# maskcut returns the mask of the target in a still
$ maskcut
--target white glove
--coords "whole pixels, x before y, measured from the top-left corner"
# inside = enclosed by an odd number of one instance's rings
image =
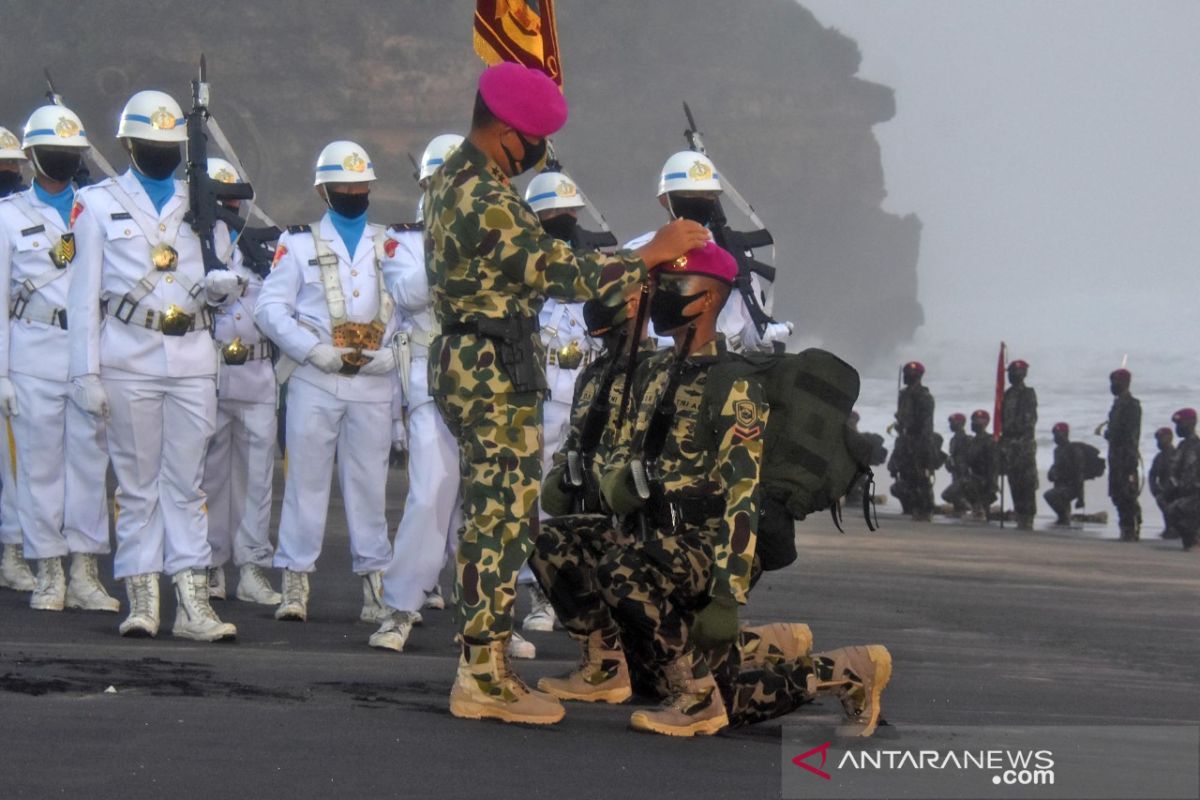
[[[789,322],[773,322],[767,324],[762,340],[762,344],[769,344],[777,341],[784,342],[792,333],[794,329],[793,323]]]
[[[14,417],[19,415],[18,405],[16,397],[15,389],[9,378],[5,377],[0,377],[0,415],[6,417]]]
[[[360,368],[358,374],[365,375],[384,375],[397,369],[394,351],[388,347],[380,350],[364,350],[363,355],[368,356],[372,359]]]
[[[407,431],[405,426],[403,420],[394,420],[392,428],[392,446],[394,450],[401,451],[407,450],[408,446],[408,442]]]
[[[337,347],[319,342],[309,352],[306,361],[326,373],[335,373],[341,370],[343,366],[342,354],[353,352],[351,348]]]
[[[107,418],[109,414],[109,401],[105,390],[98,375],[94,374],[88,374],[77,377],[73,381],[72,395],[76,404],[86,412],[95,416]]]
[[[213,270],[205,276],[205,287],[209,302],[215,303],[240,292],[241,279],[236,274],[229,270]]]

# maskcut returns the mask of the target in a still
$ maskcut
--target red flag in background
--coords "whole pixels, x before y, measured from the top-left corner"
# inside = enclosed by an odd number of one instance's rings
[[[1002,434],[1003,420],[1002,414],[1006,375],[1006,345],[1002,340],[1000,347],[996,371],[995,395],[994,402],[993,427],[995,440],[999,440]]]
[[[486,64],[491,65],[506,61],[541,69],[561,87],[563,83],[559,56],[553,0],[477,0],[474,22],[474,49]]]

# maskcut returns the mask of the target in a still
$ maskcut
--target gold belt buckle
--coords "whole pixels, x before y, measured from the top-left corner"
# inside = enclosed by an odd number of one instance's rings
[[[151,261],[156,270],[161,271],[171,271],[176,268],[178,261],[178,253],[172,246],[160,243],[151,249]]]
[[[579,367],[583,361],[584,353],[576,341],[572,341],[557,351],[558,366],[564,369],[573,370]]]
[[[161,317],[161,330],[164,335],[171,336],[181,336],[189,332],[192,326],[194,315],[188,314],[176,305],[171,304]]]
[[[239,337],[235,337],[231,342],[225,345],[222,349],[222,354],[224,361],[227,365],[240,365],[245,364],[249,356],[250,350],[244,345]]]

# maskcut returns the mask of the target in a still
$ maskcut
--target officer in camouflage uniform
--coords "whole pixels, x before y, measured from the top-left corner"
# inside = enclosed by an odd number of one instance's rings
[[[529,556],[537,523],[545,353],[537,327],[537,314],[546,295],[574,302],[618,291],[645,278],[646,264],[670,261],[706,239],[702,227],[687,220],[672,223],[641,250],[581,254],[545,233],[537,217],[508,182],[511,177],[535,167],[546,155],[546,138],[566,122],[566,103],[557,86],[542,73],[509,62],[487,68],[480,79],[470,135],[431,178],[424,200],[426,227],[426,267],[440,333],[430,344],[429,385],[437,406],[459,445],[465,521],[456,558],[455,600],[463,653],[449,703],[454,716],[540,724],[558,722],[564,711],[556,699],[529,689],[509,668],[505,647],[511,633],[517,571]]]
[[[1025,385],[1029,364],[1022,360],[1015,360],[1008,365],[1009,388],[1005,391],[1002,408],[1002,423],[1000,443],[1001,469],[1007,478],[1018,529],[1031,530],[1036,512],[1036,491],[1039,485],[1036,461],[1035,431],[1037,419],[1037,396],[1033,388]]]
[[[745,603],[758,568],[755,552],[760,503],[758,479],[769,409],[758,381],[737,379],[722,402],[714,432],[716,447],[706,446],[698,426],[709,369],[731,358],[715,324],[737,273],[734,258],[711,242],[662,268],[649,313],[656,330],[675,338],[675,347],[647,359],[635,378],[633,395],[639,399],[631,436],[617,445],[601,480],[602,494],[632,541],[605,552],[597,567],[597,581],[633,663],[651,668],[659,677],[668,699],[657,711],[636,710],[629,721],[635,729],[677,736],[707,735],[733,724],[747,724],[789,713],[823,690],[837,695],[862,736],[871,734],[878,720],[880,694],[890,676],[891,659],[885,647],[874,645],[809,656],[806,650],[789,658],[751,657],[738,625],[738,605]],[[620,643],[611,637],[603,645],[616,661]],[[655,439],[662,444],[661,452],[653,452]]]
[[[1197,413],[1194,409],[1184,408],[1176,412],[1172,418],[1179,441],[1172,464],[1170,484],[1166,493],[1168,501],[1167,512],[1170,527],[1178,531],[1184,551],[1191,551],[1194,547],[1200,527],[1200,440],[1196,436]]]
[[[896,445],[888,467],[895,480],[890,492],[900,501],[904,513],[911,513],[913,521],[929,521],[933,505],[932,474],[936,467],[935,452],[939,451],[934,439],[933,428],[934,399],[928,389],[921,384],[925,369],[921,363],[913,361],[903,365],[902,376],[905,388],[900,392],[894,426],[897,433]]]
[[[971,428],[974,435],[970,438],[964,455],[966,463],[964,498],[969,505],[974,519],[986,519],[988,510],[997,497],[998,463],[997,447],[994,437],[987,429],[990,422],[990,414],[985,410],[980,409],[972,413],[971,420]]]
[[[1141,511],[1138,499],[1139,492],[1138,467],[1140,457],[1138,445],[1140,435],[1141,413],[1140,402],[1130,393],[1131,373],[1123,368],[1110,373],[1110,389],[1115,398],[1111,408],[1104,436],[1109,441],[1109,495],[1118,513],[1118,520],[1122,541],[1137,541],[1140,536]]]
[[[1083,502],[1085,480],[1082,453],[1070,440],[1070,431],[1068,423],[1060,422],[1053,426],[1052,433],[1055,444],[1054,461],[1047,477],[1054,486],[1043,495],[1046,501],[1056,513],[1056,525],[1062,527],[1070,527],[1070,509],[1073,502],[1080,508]]]
[[[970,439],[965,430],[966,418],[961,412],[949,415],[948,421],[951,434],[945,466],[951,477],[951,484],[942,492],[942,499],[949,503],[954,514],[960,516],[970,511],[970,504],[965,498],[965,492],[967,476],[967,461],[966,454]]]
[[[1161,427],[1154,434],[1159,451],[1155,456],[1147,475],[1147,483],[1164,519],[1164,529],[1161,536],[1165,539],[1180,539],[1178,531],[1171,527],[1167,514],[1166,492],[1171,483],[1172,464],[1176,450],[1173,441],[1173,433],[1170,427]]]

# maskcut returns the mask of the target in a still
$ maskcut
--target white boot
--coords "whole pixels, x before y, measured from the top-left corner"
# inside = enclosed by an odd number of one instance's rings
[[[440,585],[436,585],[430,592],[427,592],[423,606],[428,609],[439,610],[444,610],[445,606],[445,602]]]
[[[237,631],[233,624],[222,622],[212,608],[208,596],[208,570],[203,568],[182,570],[172,577],[177,601],[177,612],[172,634],[177,637],[209,642],[235,638]]]
[[[159,610],[160,602],[159,573],[146,573],[125,578],[125,583],[130,609],[129,616],[119,625],[119,631],[122,636],[156,636],[159,628]]]
[[[226,600],[226,584],[224,566],[210,566],[207,570],[207,576],[208,594],[209,600]]]
[[[283,575],[283,589],[281,603],[275,612],[274,616],[276,620],[284,620],[305,621],[307,617],[307,604],[309,596],[309,587],[308,574],[285,569]]]
[[[371,635],[369,639],[369,645],[374,648],[392,650],[396,652],[402,652],[413,627],[415,612],[401,611],[392,611],[388,617],[382,624],[378,631]]]
[[[61,558],[56,557],[37,560],[38,570],[36,585],[30,599],[30,608],[37,610],[61,611],[64,607],[66,591],[66,577],[63,570]]]
[[[4,544],[3,549],[3,554],[0,558],[0,587],[7,588],[22,592],[32,592],[36,586],[36,580],[28,564],[24,558],[22,544]]]
[[[364,622],[381,623],[389,619],[391,614],[382,598],[382,570],[363,575],[363,604],[359,619]]]
[[[66,595],[66,604],[68,608],[116,613],[120,611],[120,602],[109,595],[99,579],[97,558],[94,554],[76,553],[71,556],[70,577]]]
[[[544,632],[551,632],[556,628],[557,620],[555,612],[548,599],[538,583],[527,585],[531,603],[531,612],[523,619],[522,628],[526,630]]]
[[[250,602],[267,605],[278,605],[282,600],[282,595],[273,589],[263,567],[253,564],[245,564],[240,567],[239,583],[236,592],[236,598],[241,601]]]

